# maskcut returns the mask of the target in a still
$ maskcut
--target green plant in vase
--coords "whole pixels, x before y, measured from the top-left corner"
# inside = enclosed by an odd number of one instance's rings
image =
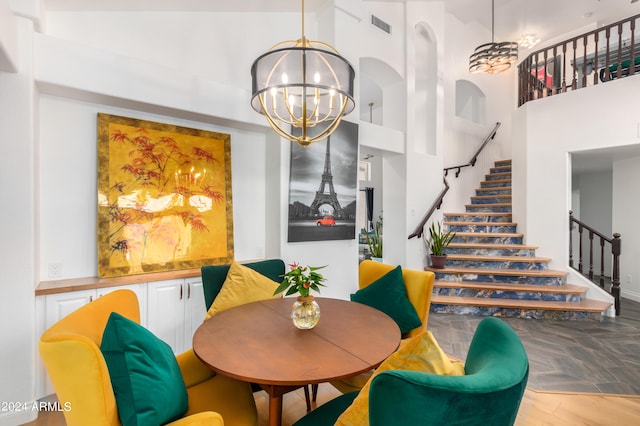
[[[444,231],[440,222],[433,222],[429,229],[429,238],[424,240],[429,250],[430,250],[432,266],[433,268],[442,269],[445,267],[446,259],[446,255],[445,250],[454,238],[456,234],[450,230]]]
[[[274,292],[274,296],[287,290],[285,295],[299,294],[292,307],[291,314],[292,321],[297,328],[302,329],[310,329],[316,326],[320,318],[320,309],[318,304],[310,294],[310,290],[320,293],[320,287],[325,285],[322,283],[326,280],[323,275],[317,272],[317,271],[327,266],[313,267],[315,266],[302,266],[297,263],[289,264],[290,270],[283,275],[283,280]]]
[[[365,234],[370,253],[372,257],[381,259],[383,256],[383,247],[382,236],[380,235],[380,231],[382,227],[382,222],[376,222],[374,229],[373,236],[370,232]]]

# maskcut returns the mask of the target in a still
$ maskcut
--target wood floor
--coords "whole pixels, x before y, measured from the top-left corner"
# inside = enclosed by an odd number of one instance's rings
[[[640,396],[630,396],[595,394],[588,394],[553,392],[541,392],[527,389],[524,396],[516,422],[516,426],[535,426],[540,425],[569,426],[586,425],[595,426],[604,425],[630,426],[640,424]],[[283,406],[283,426],[289,426],[307,412],[302,389],[285,395]],[[42,412],[38,420],[25,424],[29,426],[66,426],[62,414],[57,412]],[[267,426],[268,398],[266,392],[257,392],[255,397],[260,419],[259,426]],[[319,386],[317,406],[339,395],[338,391],[329,384],[322,384]]]

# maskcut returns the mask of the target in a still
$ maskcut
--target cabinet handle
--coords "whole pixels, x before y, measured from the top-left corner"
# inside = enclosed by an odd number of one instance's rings
[[[190,283],[187,283],[187,299],[190,299],[191,295],[191,287]]]
[[[180,296],[179,300],[182,300],[183,298],[183,286],[184,285],[180,284]]]
[[[94,301],[93,300],[93,296],[90,296],[89,299],[90,302]]]

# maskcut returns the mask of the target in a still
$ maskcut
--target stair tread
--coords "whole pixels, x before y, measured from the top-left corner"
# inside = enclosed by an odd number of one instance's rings
[[[566,302],[548,301],[509,299],[483,298],[470,297],[448,296],[432,295],[431,300],[431,304],[463,305],[493,307],[556,310],[584,311],[595,312],[603,312],[611,306],[611,303],[592,300],[585,300],[578,302]]]
[[[443,225],[449,225],[449,226],[453,225],[457,226],[462,225],[469,226],[467,225],[488,226],[517,226],[517,223],[513,222],[484,222],[464,221],[443,221]]]
[[[470,281],[453,281],[435,280],[434,284],[434,288],[463,288],[485,290],[523,291],[534,292],[558,294],[581,294],[587,291],[587,287],[571,284],[552,285],[532,284],[506,283],[490,283]]]
[[[469,236],[476,237],[480,236],[495,237],[521,237],[525,236],[521,233],[509,233],[487,232],[455,232],[456,236],[465,237]]]
[[[490,188],[476,188],[476,191],[505,191],[512,190],[512,187],[510,186],[504,186],[506,187]],[[510,182],[510,180],[508,181],[504,181],[506,182]],[[491,182],[495,182],[497,181],[493,181]]]
[[[451,213],[445,213],[443,214],[445,217],[450,216],[501,216],[513,214],[510,212],[453,212]],[[498,223],[503,223],[501,222],[495,222]]]
[[[535,250],[540,247],[532,245],[516,244],[501,244],[497,243],[493,244],[489,243],[450,243],[448,247],[455,248],[470,248],[493,249],[498,249],[502,248],[509,249],[531,249]]]
[[[495,203],[481,204],[477,203],[479,204],[468,204],[464,206],[467,207],[508,207],[506,206],[511,207],[512,205],[512,203]]]
[[[423,269],[437,273],[457,274],[480,275],[506,275],[527,276],[552,277],[561,278],[567,276],[569,273],[565,271],[553,270],[550,269],[542,270],[510,269],[506,268],[495,269],[487,268],[476,268],[448,267],[441,269],[436,269],[428,266]]]
[[[499,256],[477,255],[455,254],[448,254],[446,259],[453,260],[487,261],[522,262],[536,262],[547,263],[552,260],[549,258],[538,257],[522,256]]]

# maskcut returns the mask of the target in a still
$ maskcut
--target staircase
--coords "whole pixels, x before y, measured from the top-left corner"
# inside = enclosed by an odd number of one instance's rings
[[[550,259],[535,256],[537,246],[523,245],[523,235],[516,232],[517,224],[512,222],[511,185],[511,160],[497,161],[466,208],[466,213],[444,213],[444,228],[456,232],[456,236],[447,249],[447,263],[445,269],[424,268],[434,272],[436,276],[431,304],[431,312],[543,319],[586,319],[599,320],[611,304],[584,298],[587,288],[566,283],[567,272],[548,269]]]

